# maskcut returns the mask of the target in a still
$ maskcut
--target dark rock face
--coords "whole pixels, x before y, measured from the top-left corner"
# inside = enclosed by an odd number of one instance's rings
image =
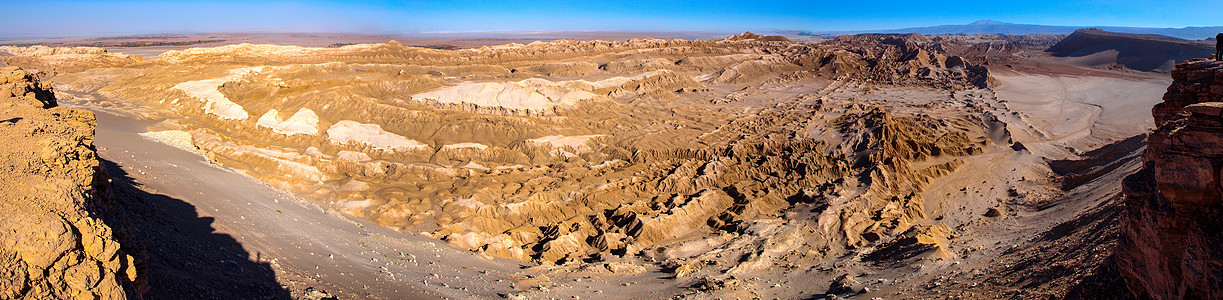
[[[1164,97],[1164,102],[1153,107],[1153,115],[1159,127],[1148,137],[1148,148],[1144,154],[1144,170],[1125,179],[1126,212],[1122,219],[1123,232],[1118,251],[1118,266],[1131,292],[1137,296],[1158,299],[1217,299],[1223,296],[1223,190],[1220,169],[1223,161],[1223,62],[1192,60],[1177,65],[1172,74],[1174,80]]]

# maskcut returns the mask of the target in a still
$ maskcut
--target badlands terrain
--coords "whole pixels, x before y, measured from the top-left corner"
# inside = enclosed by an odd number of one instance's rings
[[[0,205],[0,214],[20,216],[1,235],[0,263],[18,270],[0,274],[0,298],[99,297],[275,298],[824,298],[1043,298],[1218,297],[1218,262],[1218,238],[1203,238],[1218,228],[1218,157],[1193,155],[1212,144],[1220,106],[1198,105],[1223,95],[1211,61],[1177,62],[1210,54],[1205,42],[1082,29],[1070,35],[972,35],[862,34],[806,43],[747,33],[716,39],[557,40],[464,48],[410,46],[398,42],[332,43],[327,47],[240,43],[191,48],[192,41],[136,44],[140,57],[91,47],[0,46],[9,106],[0,117],[0,137],[13,148],[0,152],[8,174],[4,198],[67,200],[35,207],[53,212],[64,225],[46,225],[18,203]],[[1191,256],[1177,251],[1178,240],[1200,240]],[[1203,230],[1187,230],[1183,222],[1201,222]],[[1190,172],[1202,160],[1215,169]],[[1194,274],[1215,274],[1194,284]]]

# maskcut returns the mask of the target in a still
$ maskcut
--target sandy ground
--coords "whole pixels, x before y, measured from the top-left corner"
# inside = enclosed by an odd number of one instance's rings
[[[1109,287],[1099,287],[1110,264],[1103,262],[1112,253],[1098,249],[1115,243],[1115,231],[1092,232],[1116,228],[1102,225],[1104,229],[1092,229],[1084,224],[1109,223],[1107,217],[1116,218],[1117,197],[1121,190],[1121,179],[1139,169],[1143,144],[1125,142],[1153,128],[1149,108],[1159,101],[1170,80],[1162,73],[1125,73],[1040,62],[1045,71],[1057,68],[1057,72],[1039,74],[1011,71],[992,74],[1001,84],[993,90],[1000,105],[994,111],[1007,126],[1013,140],[1023,144],[1026,149],[1016,150],[1005,144],[992,146],[983,154],[964,159],[966,164],[955,173],[931,183],[924,194],[931,223],[944,223],[954,230],[949,249],[956,257],[942,263],[924,263],[912,274],[899,270],[887,270],[866,278],[900,279],[904,281],[857,297],[945,298],[1060,298],[1085,291],[1105,292]],[[1073,162],[1093,160],[1091,150],[1102,149],[1100,155],[1111,155],[1103,165],[1081,165]],[[1101,265],[1093,270],[1056,269],[1066,264]],[[1002,211],[1001,217],[981,217],[990,207]],[[1075,165],[1057,170],[1068,174],[1056,174],[1050,165]]]
[[[311,285],[324,282],[319,287],[344,298],[489,298],[511,289],[509,275],[514,270],[512,262],[489,260],[452,248],[437,240],[398,233],[388,229],[348,219],[339,214],[300,201],[285,193],[264,185],[253,179],[213,165],[198,155],[146,139],[138,135],[149,123],[95,108],[98,120],[96,143],[101,157],[116,164],[138,183],[163,195],[189,203],[201,218],[212,218],[216,233],[231,235],[249,256],[248,261],[269,263],[276,271],[277,281]],[[243,271],[236,267],[229,271],[236,277],[243,276]],[[366,287],[353,290],[347,287]]]
[[[1070,147],[1077,151],[1086,151],[1100,147],[1117,140],[1143,133],[1155,126],[1150,117],[1150,108],[1160,100],[1171,80],[1165,75],[1151,74],[1111,77],[1102,76],[1042,75],[1010,72],[993,75],[1002,84],[995,89],[998,98],[1008,101],[1010,110],[1022,116],[1033,128],[1011,128],[1017,140],[1027,143],[1050,143]],[[1033,129],[1033,136],[1025,136],[1028,129]]]

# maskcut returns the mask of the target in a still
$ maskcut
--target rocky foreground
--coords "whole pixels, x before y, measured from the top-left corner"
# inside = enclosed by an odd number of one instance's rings
[[[113,203],[105,192],[108,180],[101,168],[93,146],[95,120],[92,112],[58,106],[51,88],[17,67],[0,68],[0,144],[0,169],[5,172],[0,181],[0,240],[0,299],[125,299],[123,285],[137,290],[143,280],[138,260],[124,251],[114,235],[121,234],[113,214]]]

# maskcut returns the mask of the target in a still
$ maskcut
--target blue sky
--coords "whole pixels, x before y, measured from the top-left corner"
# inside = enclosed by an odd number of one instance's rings
[[[1141,0],[1117,1],[1080,0],[1003,1],[999,0],[949,1],[840,0],[836,1],[554,1],[548,0],[456,1],[68,1],[2,0],[7,13],[0,20],[0,34],[175,33],[233,31],[317,31],[407,34],[437,32],[563,30],[685,31],[732,32],[788,29],[793,30],[826,31],[884,29],[969,23],[984,19],[1026,24],[1092,26],[1179,27],[1192,26],[1223,26],[1223,0],[1202,1],[1194,0],[1176,2]]]

